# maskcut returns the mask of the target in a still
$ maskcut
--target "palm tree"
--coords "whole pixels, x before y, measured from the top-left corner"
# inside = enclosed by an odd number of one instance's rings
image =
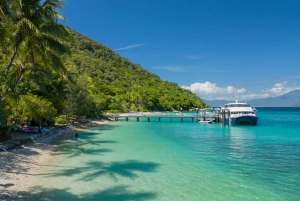
[[[58,13],[56,9],[59,8],[63,8],[63,0],[6,0],[7,4],[6,13],[1,10],[2,16],[5,14],[4,24],[5,28],[10,28],[9,40],[13,49],[9,61],[5,69],[5,78],[7,76],[17,55],[20,51],[20,47],[23,46],[24,51],[22,53],[26,54],[26,63],[30,63],[34,65],[38,63],[43,66],[46,67],[54,68],[55,71],[63,68],[63,63],[59,55],[70,52],[64,42],[64,41],[69,39],[69,30],[64,26],[58,23],[59,20],[65,20],[65,18]]]
[[[4,26],[7,11],[7,7],[8,1],[6,0],[0,0],[0,36],[1,42],[3,42],[6,34],[5,24]]]

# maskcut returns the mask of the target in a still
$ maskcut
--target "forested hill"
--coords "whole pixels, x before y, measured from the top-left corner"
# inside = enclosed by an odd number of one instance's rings
[[[139,65],[133,63],[117,54],[110,49],[99,43],[92,40],[87,37],[72,31],[71,34],[73,39],[70,44],[71,54],[70,63],[76,67],[76,73],[84,79],[80,83],[89,88],[88,91],[92,95],[95,102],[103,111],[121,112],[138,111],[167,111],[178,110],[182,108],[186,110],[193,107],[204,107],[209,106],[194,94],[187,90],[180,87],[175,83],[163,81],[156,75],[144,69]]]

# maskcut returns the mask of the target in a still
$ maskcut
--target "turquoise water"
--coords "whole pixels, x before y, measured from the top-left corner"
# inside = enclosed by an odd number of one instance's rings
[[[227,200],[300,200],[300,108],[258,108],[259,126],[224,126],[218,123],[208,124],[202,124],[195,122],[175,122],[151,120],[151,122],[132,120],[128,122],[124,121],[114,122],[106,125],[85,130],[78,133],[82,141],[74,141],[69,136],[62,140],[53,157],[37,174],[31,189],[24,198],[24,200],[111,200],[115,201],[140,200]]]

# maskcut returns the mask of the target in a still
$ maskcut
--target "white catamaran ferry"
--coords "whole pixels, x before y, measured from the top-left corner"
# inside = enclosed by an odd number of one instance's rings
[[[230,113],[230,117],[231,125],[238,124],[250,124],[257,125],[258,118],[256,115],[256,109],[251,107],[249,104],[245,103],[239,103],[236,99],[236,102],[234,103],[227,103],[223,109],[228,109]]]

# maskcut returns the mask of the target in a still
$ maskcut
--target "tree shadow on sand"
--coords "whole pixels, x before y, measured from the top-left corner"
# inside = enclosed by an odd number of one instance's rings
[[[3,173],[22,174],[29,175],[28,172],[32,165],[37,165],[37,163],[36,162],[28,161],[28,157],[31,156],[35,156],[39,154],[36,151],[28,149],[27,149],[24,151],[28,154],[24,154],[23,152],[17,152],[19,153],[13,152],[9,152],[5,154],[0,155],[0,159],[1,163],[0,168],[0,172]],[[6,178],[7,175],[1,175],[1,178]]]
[[[66,155],[68,158],[80,156],[85,154],[90,155],[101,155],[105,153],[112,152],[112,150],[111,149],[103,148],[100,147],[102,143],[116,143],[115,141],[111,141],[93,140],[83,140],[81,141],[69,143],[71,142],[64,142],[64,144],[60,145],[55,152],[52,153],[52,155]],[[90,146],[93,145],[92,147]],[[89,147],[84,147],[87,146]]]
[[[94,127],[89,127],[89,130],[85,130],[84,132],[92,132],[96,130],[98,132],[102,130],[112,130],[117,127],[121,127],[119,125],[105,124],[103,125],[98,125]]]
[[[70,146],[74,145],[75,146],[94,145],[99,146],[104,143],[115,143],[118,141],[108,140],[102,140],[96,137],[103,134],[99,132],[77,132],[79,135],[79,139],[75,139],[73,135],[69,136],[61,141],[60,142],[60,147],[65,146]]]
[[[8,183],[6,184],[0,184],[0,187],[8,188],[15,185],[16,184]]]
[[[73,148],[68,148],[68,151],[64,151],[55,153],[52,155],[67,155],[68,158],[77,157],[85,154],[88,155],[101,155],[105,153],[111,152],[111,150],[109,149],[104,149],[100,148],[96,149],[87,149],[79,147],[71,147]]]
[[[80,194],[75,194],[71,192],[69,188],[63,189],[57,189],[51,188],[51,189],[40,187],[35,187],[28,190],[22,198],[22,200],[27,201],[31,200],[42,201],[46,201],[44,200],[51,201],[61,200],[68,201],[76,201],[80,200],[89,201],[99,200],[104,201],[128,201],[132,200],[136,201],[151,200],[155,199],[157,197],[157,193],[141,191],[136,192],[128,189],[128,186],[121,185],[115,187],[97,191],[97,192],[88,193]]]
[[[48,173],[48,177],[72,176],[77,175],[83,175],[76,181],[90,181],[95,179],[101,176],[108,176],[117,181],[117,177],[124,177],[128,178],[133,179],[137,178],[138,176],[137,172],[143,172],[148,173],[156,171],[159,164],[154,163],[150,162],[139,162],[135,160],[129,160],[129,161],[106,163],[96,161],[98,162],[93,162],[85,163],[88,165],[84,167],[73,167],[62,170],[56,171],[49,174]]]

